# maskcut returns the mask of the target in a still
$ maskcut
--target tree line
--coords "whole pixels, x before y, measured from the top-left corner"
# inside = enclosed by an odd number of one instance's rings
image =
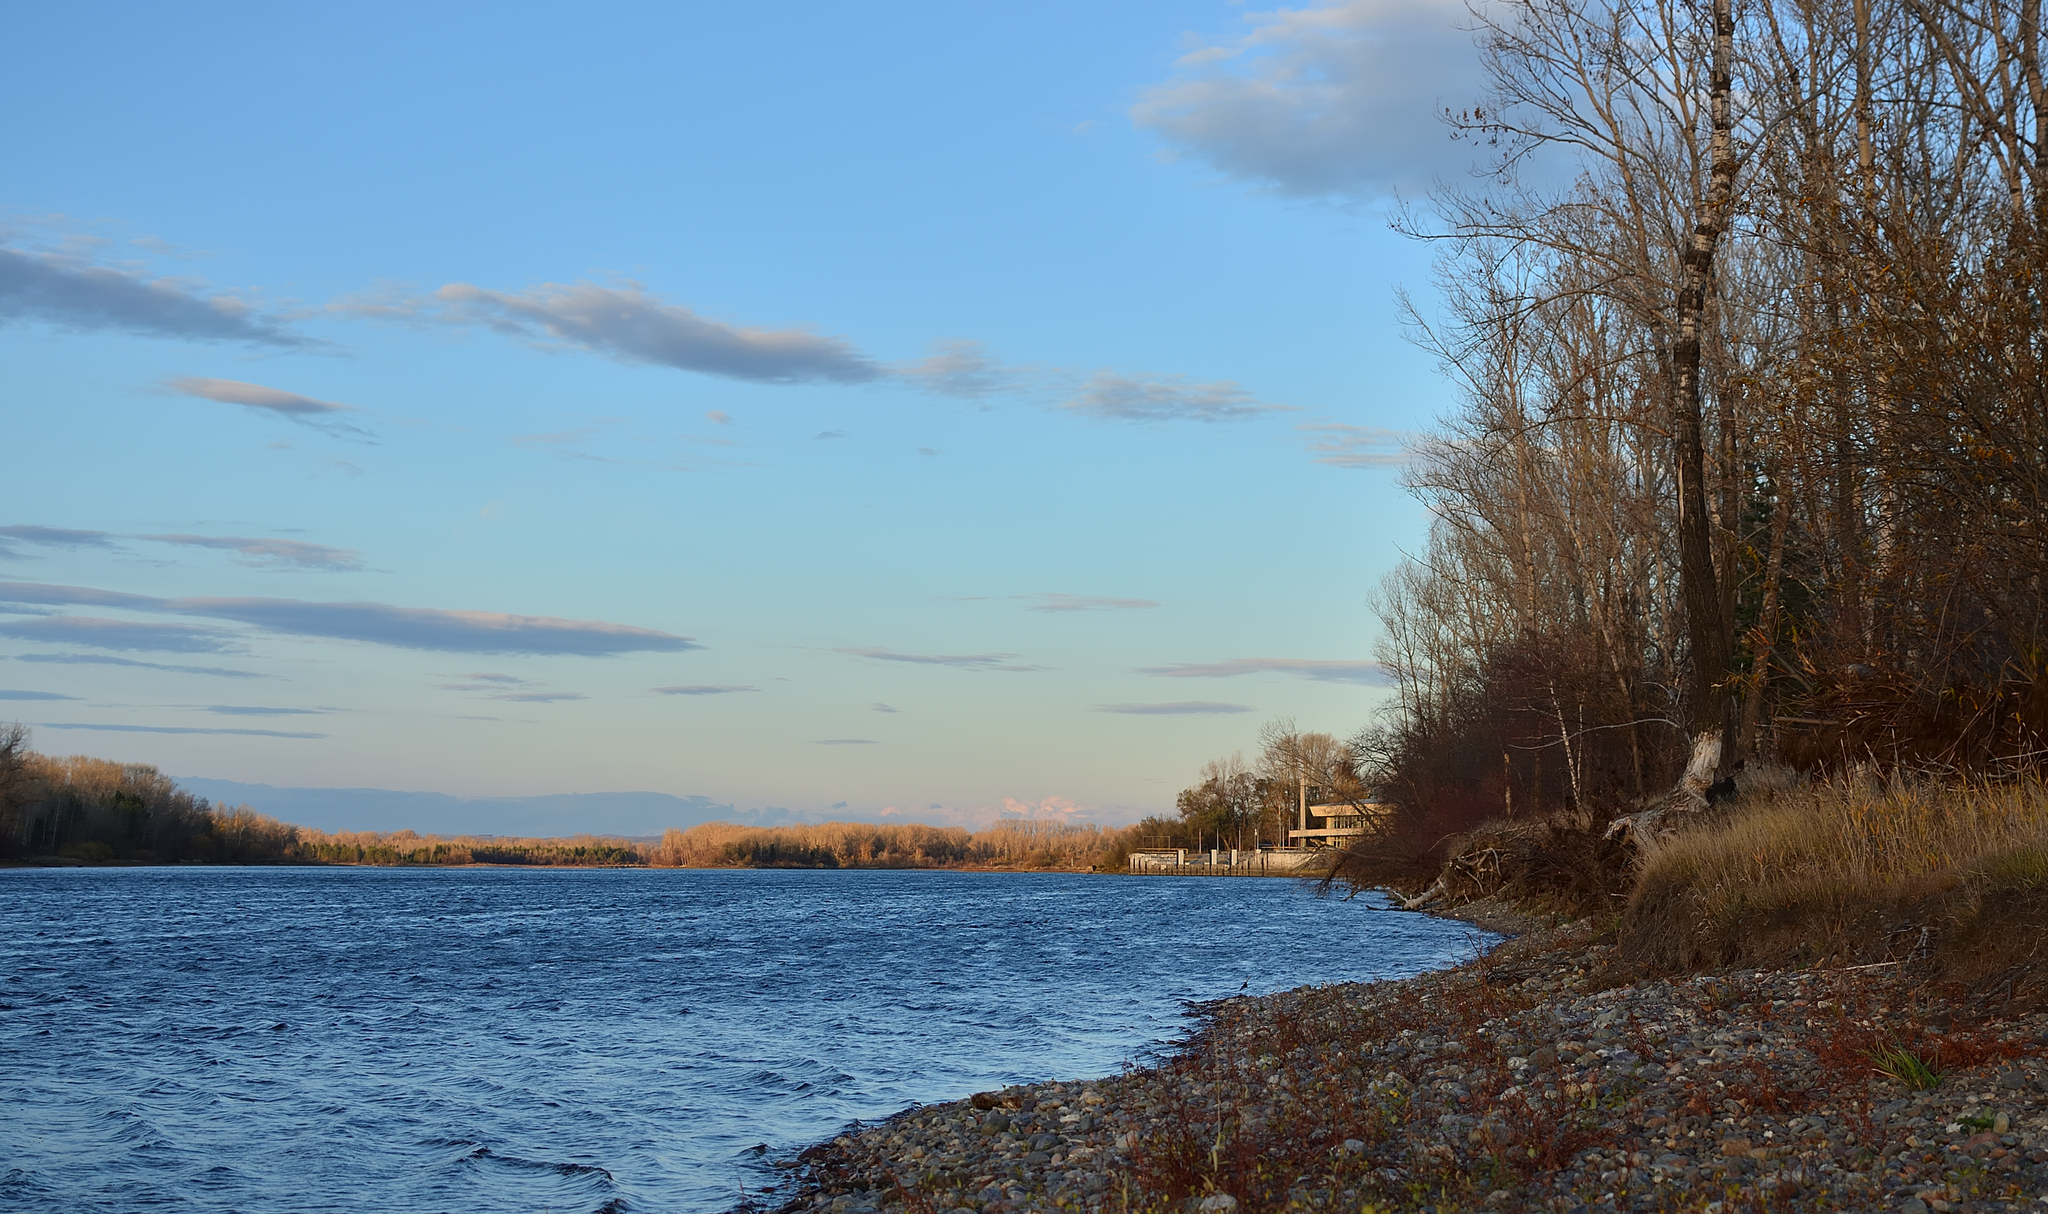
[[[245,805],[232,808],[189,794],[152,766],[79,756],[51,757],[29,750],[29,732],[19,725],[0,725],[0,860],[51,856],[80,861],[253,863],[297,859],[299,829],[258,813]]]
[[[1075,869],[1122,868],[1132,831],[1053,820],[1000,820],[980,831],[913,824],[834,823],[766,828],[717,823],[667,832],[658,843],[584,835],[565,838],[421,835],[413,830],[328,832],[284,823],[243,805],[232,808],[189,794],[153,766],[80,756],[54,757],[32,751],[26,728],[0,725],[0,861],[69,861],[81,863],[288,863],[405,866],[515,865],[570,866]]]
[[[1291,718],[1278,718],[1261,727],[1257,757],[1248,762],[1241,751],[1205,763],[1196,782],[1176,795],[1176,817],[1153,815],[1127,829],[1130,848],[1227,848],[1243,850],[1290,845],[1287,832],[1298,826],[1303,805],[1340,804],[1363,807],[1374,795],[1359,773],[1353,747],[1330,733],[1300,730]]]
[[[1513,0],[1474,11],[1489,87],[1481,103],[1448,116],[1455,132],[1494,154],[1488,179],[1439,191],[1401,223],[1437,246],[1438,312],[1410,309],[1416,335],[1457,384],[1458,405],[1415,453],[1407,482],[1433,518],[1426,547],[1388,577],[1376,602],[1395,705],[1353,748],[1360,770],[1386,794],[1453,827],[1484,818],[1620,812],[1669,787],[1698,744],[1713,750],[1718,775],[1760,754],[1802,766],[2008,771],[2048,758],[2043,576],[2048,567],[2048,181],[2048,94],[2037,0]]]
[[[421,836],[412,831],[330,833],[282,822],[243,805],[232,807],[190,794],[153,766],[81,756],[50,756],[31,751],[29,730],[17,725],[0,725],[0,860],[66,860],[81,863],[332,863],[386,865],[520,864],[525,865],[610,865],[647,863],[646,849],[630,842],[583,835],[568,839],[440,838]]]

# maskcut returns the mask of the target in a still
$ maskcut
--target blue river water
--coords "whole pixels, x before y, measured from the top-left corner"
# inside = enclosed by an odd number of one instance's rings
[[[161,1206],[193,1211],[719,1211],[774,1182],[771,1162],[858,1120],[1019,1081],[1109,1075],[1186,1029],[1184,1001],[1418,972],[1468,957],[1484,941],[1466,925],[1385,910],[1383,902],[1319,898],[1297,881],[867,871],[266,868],[0,870],[0,1210],[132,1211]]]

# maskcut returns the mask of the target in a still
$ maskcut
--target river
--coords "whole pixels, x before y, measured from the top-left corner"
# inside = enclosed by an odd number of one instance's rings
[[[1185,1031],[1185,1001],[1419,972],[1468,957],[1483,941],[1465,924],[1388,911],[1380,900],[1320,898],[1291,880],[880,871],[263,868],[178,868],[0,870],[0,1209],[128,1212],[157,1205],[212,1212],[720,1211],[774,1180],[772,1162],[846,1124],[1013,1082],[1107,1075]]]

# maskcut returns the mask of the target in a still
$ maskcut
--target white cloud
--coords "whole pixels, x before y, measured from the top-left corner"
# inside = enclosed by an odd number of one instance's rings
[[[1238,37],[1201,47],[1181,59],[1174,77],[1148,90],[1130,112],[1133,122],[1162,136],[1172,147],[1209,163],[1229,176],[1291,195],[1365,200],[1426,187],[1433,178],[1464,175],[1473,161],[1470,145],[1453,141],[1440,116],[1445,109],[1465,109],[1482,98],[1483,82],[1465,5],[1457,0],[1352,0],[1246,15],[1252,29]]]
[[[1089,814],[1086,809],[1067,797],[1055,795],[1034,802],[1003,796],[1000,817],[1042,820],[1074,821],[1086,818]]]

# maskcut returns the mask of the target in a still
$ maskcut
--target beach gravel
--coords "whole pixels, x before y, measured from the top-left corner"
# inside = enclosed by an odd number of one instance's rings
[[[1459,969],[1399,981],[1309,988],[1200,1006],[1196,1031],[1161,1063],[1104,1079],[1027,1085],[909,1110],[880,1124],[860,1125],[788,1162],[793,1180],[771,1200],[784,1211],[1263,1211],[1776,1211],[2048,1211],[2048,1015],[1929,984],[1907,964],[1835,971],[1746,972],[1667,980],[1630,975],[1615,964],[1613,945],[1584,923],[1530,933]]]

